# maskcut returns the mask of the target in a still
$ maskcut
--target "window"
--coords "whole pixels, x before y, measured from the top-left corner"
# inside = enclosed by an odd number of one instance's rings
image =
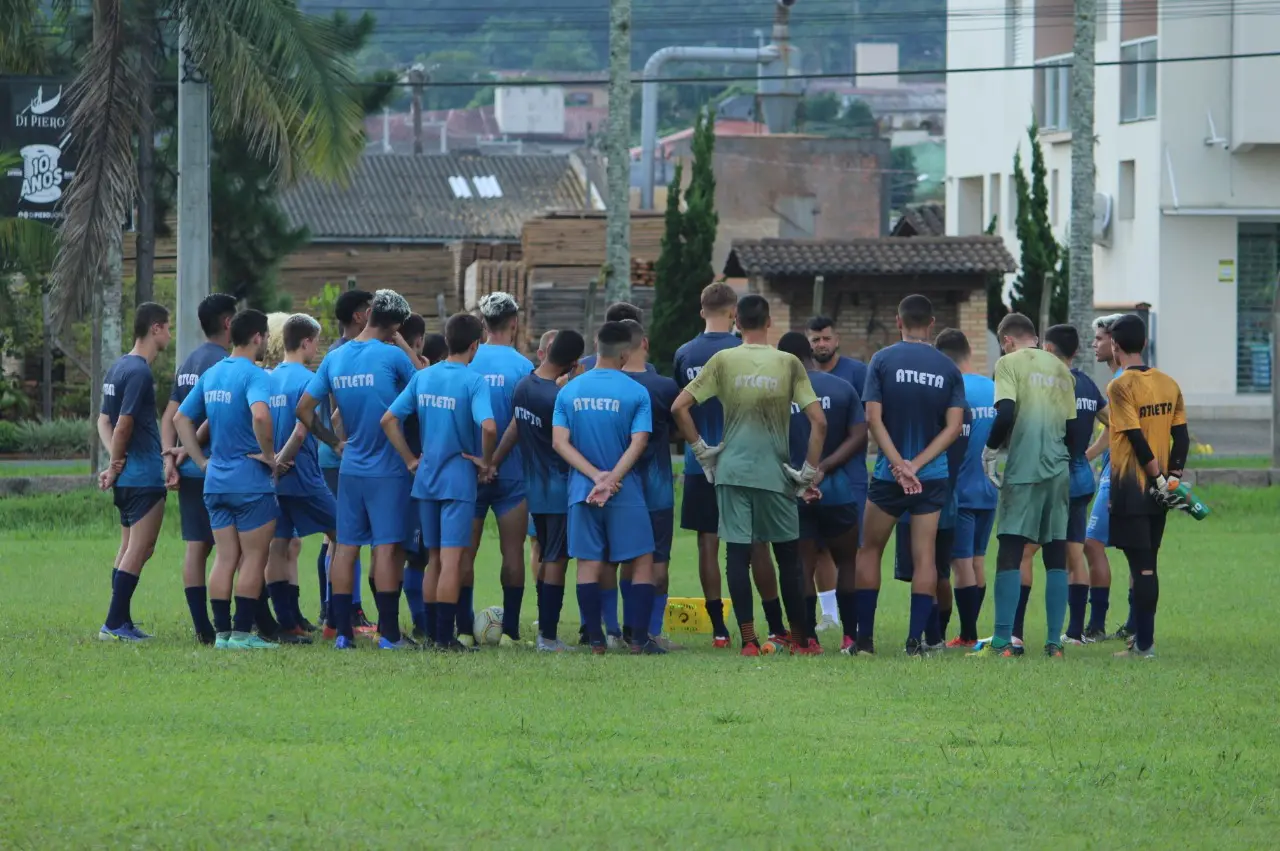
[[[989,175],[989,185],[988,198],[990,206],[987,218],[988,225],[993,217],[997,219],[997,228],[1001,224],[1000,220],[1001,216],[1001,175],[997,173]]]
[[[1135,161],[1130,160],[1120,162],[1119,169],[1117,208],[1116,215],[1121,220],[1131,220],[1135,218]]]
[[[1016,231],[1017,225],[1017,218],[1019,211],[1017,189],[1016,181],[1014,175],[1009,175],[1007,181],[1008,198],[1007,209],[1004,226],[1008,231]]]
[[[1060,194],[1059,188],[1060,184],[1059,177],[1059,169],[1053,169],[1050,173],[1049,195],[1048,200],[1050,224],[1056,227],[1060,218],[1058,213]]]
[[[1070,62],[1070,56],[1060,56],[1038,63],[1035,73],[1035,110],[1038,123],[1042,130],[1055,131],[1064,131],[1069,129],[1069,116],[1070,66],[1066,63]]]
[[[1157,65],[1153,63],[1157,56],[1157,39],[1153,38],[1121,44],[1121,62],[1142,64],[1121,64],[1121,122],[1129,122],[1155,118],[1157,106]]]
[[[577,92],[571,92],[567,94],[565,99],[566,105],[573,106],[591,106],[593,101],[591,92],[579,91]]]

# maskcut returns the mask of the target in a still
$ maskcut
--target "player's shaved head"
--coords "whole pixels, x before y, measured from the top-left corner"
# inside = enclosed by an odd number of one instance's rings
[[[935,339],[935,348],[944,354],[956,364],[961,364],[971,357],[971,346],[965,334],[958,329],[948,328],[940,332]]]
[[[1134,355],[1139,354],[1145,349],[1147,342],[1147,329],[1141,318],[1133,314],[1127,314],[1120,317],[1112,326],[1110,330],[1113,345],[1125,354]]]
[[[777,344],[778,350],[791,354],[807,366],[812,359],[813,352],[806,335],[800,332],[791,331],[782,335]]]
[[[898,318],[904,330],[918,330],[927,329],[933,324],[934,318],[932,304],[928,298],[922,295],[914,294],[908,296],[901,301],[898,308]]]
[[[743,295],[738,301],[737,310],[737,325],[743,331],[756,331],[766,328],[770,315],[770,308],[768,300],[763,296],[756,294]]]
[[[1068,324],[1059,324],[1049,328],[1045,335],[1044,341],[1046,348],[1052,347],[1053,353],[1068,360],[1074,358],[1079,349],[1080,335],[1076,328]]]
[[[630,319],[619,322],[631,332],[631,340],[633,348],[637,348],[642,344],[645,334],[644,329],[640,322]]]
[[[567,329],[557,333],[547,348],[547,361],[560,369],[567,369],[573,366],[582,356],[585,350],[585,341],[582,335],[576,331]]]
[[[625,357],[633,348],[631,331],[621,322],[611,322],[603,323],[596,336],[598,358],[616,359]]]
[[[1022,341],[1033,339],[1036,335],[1036,330],[1033,322],[1025,315],[1018,313],[1010,313],[1003,318],[999,324],[996,334],[998,339],[1002,340],[1007,337]]]
[[[642,322],[643,318],[643,313],[641,309],[633,304],[625,302],[617,302],[608,307],[605,314],[605,318],[606,322],[621,322],[625,320],[632,320],[638,322]]]
[[[539,341],[539,349],[546,352],[559,332],[557,329],[550,329],[543,333]]]

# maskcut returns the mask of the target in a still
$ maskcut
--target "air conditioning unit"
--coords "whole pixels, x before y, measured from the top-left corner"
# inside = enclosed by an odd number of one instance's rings
[[[1109,248],[1112,243],[1112,231],[1114,204],[1113,197],[1105,193],[1096,193],[1094,197],[1093,240],[1094,244]]]

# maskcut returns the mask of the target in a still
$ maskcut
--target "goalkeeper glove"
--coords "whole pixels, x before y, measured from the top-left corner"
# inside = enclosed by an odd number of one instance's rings
[[[796,496],[801,497],[812,487],[819,475],[819,470],[806,461],[801,470],[797,470],[784,463],[783,468],[784,472],[796,487]]]
[[[998,457],[999,451],[985,446],[982,452],[982,462],[983,470],[987,477],[997,489],[1002,486],[1002,478],[998,468]]]
[[[723,444],[718,444],[714,446],[708,446],[702,438],[691,445],[691,449],[709,483],[715,484],[715,476],[716,458],[723,449]]]
[[[1176,478],[1167,478],[1163,475],[1158,475],[1154,480],[1151,494],[1156,501],[1169,510],[1180,508],[1186,502],[1177,491],[1181,482]]]

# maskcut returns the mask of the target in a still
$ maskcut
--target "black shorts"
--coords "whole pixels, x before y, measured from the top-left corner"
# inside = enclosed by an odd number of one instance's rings
[[[858,506],[854,503],[830,506],[818,503],[806,504],[802,502],[799,506],[799,527],[801,540],[815,541],[824,544],[857,529],[859,520]]]
[[[909,524],[899,523],[896,529],[894,573],[895,579],[905,582],[912,582],[914,567],[910,541]],[[951,577],[951,565],[955,536],[954,528],[938,529],[935,539],[935,567],[939,580],[949,581]]]
[[[184,541],[202,543],[212,546],[214,542],[209,513],[204,501],[203,495],[205,478],[181,477],[179,484],[179,506],[182,536]]]
[[[890,516],[898,518],[905,514],[914,516],[940,512],[944,506],[949,496],[948,480],[944,479],[922,481],[923,491],[914,495],[907,495],[896,481],[886,481],[873,478],[868,489],[868,500]]]
[[[131,527],[143,519],[156,504],[164,501],[167,494],[166,488],[125,487],[115,486],[113,490],[113,502],[119,513],[120,525],[125,528]]]
[[[655,542],[654,546],[653,559],[656,564],[666,564],[670,563],[674,529],[674,509],[669,508],[649,512]]]
[[[681,508],[681,529],[702,533],[718,534],[719,526],[719,514],[715,486],[708,482],[703,473],[684,475],[684,490]]]
[[[1142,550],[1158,550],[1161,545],[1166,525],[1167,514],[1163,512],[1155,514],[1117,514],[1113,512],[1110,517],[1109,546],[1123,550],[1127,549]]]
[[[1092,495],[1081,496],[1070,499],[1067,529],[1067,542],[1072,543],[1084,544],[1086,538],[1092,499]]]
[[[338,498],[340,474],[340,468],[335,467],[331,468],[326,467],[320,469],[326,485],[336,500]]]
[[[568,561],[568,533],[567,514],[531,514],[542,563],[554,563]]]

